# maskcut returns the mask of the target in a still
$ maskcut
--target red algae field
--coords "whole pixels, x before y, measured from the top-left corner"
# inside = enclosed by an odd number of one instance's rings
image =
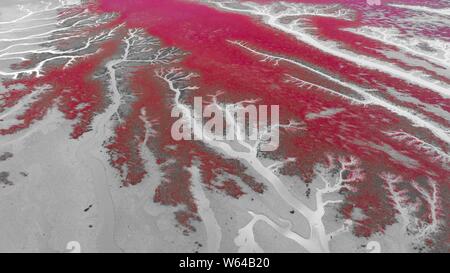
[[[0,252],[66,252],[73,243],[83,252],[447,252],[450,248],[449,210],[450,184],[450,2],[442,0],[425,1],[307,0],[154,0],[30,1],[5,1],[0,10],[0,214]],[[178,139],[176,124],[191,130]],[[212,117],[226,123],[224,131],[217,123],[208,127]],[[242,110],[244,119],[235,118],[232,110]],[[254,125],[250,117],[254,108],[259,118]],[[262,126],[265,113],[270,117],[270,125]],[[255,139],[245,137],[258,127]],[[213,128],[215,133],[207,135],[205,128]],[[197,105],[204,111],[198,118]],[[274,146],[267,150],[269,139]]]

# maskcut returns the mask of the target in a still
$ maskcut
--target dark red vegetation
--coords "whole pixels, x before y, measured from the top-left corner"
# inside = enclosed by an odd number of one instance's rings
[[[395,211],[389,203],[379,173],[386,172],[399,174],[407,181],[425,178],[433,179],[439,183],[443,193],[448,191],[450,173],[447,163],[437,160],[435,154],[424,152],[406,141],[392,138],[387,132],[404,132],[425,140],[448,154],[448,145],[425,128],[419,128],[406,119],[380,106],[365,104],[357,104],[319,88],[300,87],[285,80],[288,74],[317,85],[351,94],[351,90],[317,73],[281,61],[275,66],[273,62],[262,62],[259,57],[229,41],[241,41],[257,51],[294,60],[341,81],[375,91],[376,96],[404,109],[412,109],[435,123],[449,127],[448,121],[428,109],[425,104],[436,105],[448,113],[450,101],[434,91],[415,85],[383,72],[366,68],[324,52],[280,31],[265,25],[261,20],[246,15],[226,12],[194,1],[170,0],[104,0],[92,8],[93,12],[114,12],[120,14],[115,24],[125,22],[127,28],[144,28],[149,34],[161,40],[164,46],[174,46],[188,53],[177,66],[199,75],[193,84],[199,87],[192,95],[206,97],[222,90],[224,94],[217,98],[225,102],[236,102],[247,99],[258,99],[260,104],[280,104],[281,121],[296,120],[303,123],[305,129],[294,133],[282,131],[280,147],[276,152],[263,155],[275,159],[297,158],[295,162],[289,163],[281,170],[282,174],[299,176],[303,181],[310,182],[315,178],[314,167],[325,160],[327,155],[353,155],[359,158],[366,173],[364,182],[358,184],[358,191],[346,194],[346,201],[342,208],[344,217],[351,217],[353,208],[359,208],[368,216],[355,227],[355,234],[362,236],[384,231],[386,226],[395,222]],[[192,220],[198,220],[197,207],[190,191],[191,175],[189,168],[195,164],[200,167],[202,183],[212,190],[218,190],[237,199],[251,191],[263,194],[266,181],[257,181],[247,173],[245,165],[235,159],[226,159],[200,142],[192,141],[173,141],[169,130],[175,120],[169,116],[174,99],[166,84],[156,77],[154,71],[161,66],[147,65],[135,69],[128,77],[132,94],[135,98],[129,112],[115,128],[115,134],[107,146],[113,166],[120,171],[125,185],[134,185],[141,182],[147,174],[146,167],[147,162],[141,147],[150,148],[164,177],[154,195],[154,201],[169,206],[177,207],[176,218],[185,228],[193,229]],[[98,67],[119,51],[120,38],[102,44],[99,54],[79,61],[67,70],[53,69],[40,78],[29,77],[5,82],[5,87],[23,83],[24,89],[10,91],[2,95],[3,108],[11,107],[37,86],[47,84],[52,85],[52,91],[41,95],[19,119],[20,123],[0,131],[1,134],[9,134],[28,127],[35,121],[43,118],[50,107],[56,104],[68,119],[77,120],[71,137],[77,138],[87,131],[95,114],[105,107],[104,86],[90,77]],[[414,67],[402,61],[391,59],[380,53],[380,49],[400,51],[397,47],[345,32],[342,28],[366,25],[382,25],[387,23],[364,15],[362,6],[350,1],[294,1],[290,2],[331,3],[339,2],[356,12],[353,22],[313,16],[308,21],[323,38],[335,41],[354,53],[369,56],[382,62],[391,63],[405,70],[416,69],[429,74],[442,82],[449,83],[449,78],[437,74],[428,68]],[[388,93],[390,89],[418,100],[423,104],[407,103]],[[399,9],[379,7],[399,17],[405,16]],[[340,109],[330,116],[321,116],[322,111]],[[317,114],[317,118],[309,118],[311,114]],[[254,1],[261,3],[274,1]]]

